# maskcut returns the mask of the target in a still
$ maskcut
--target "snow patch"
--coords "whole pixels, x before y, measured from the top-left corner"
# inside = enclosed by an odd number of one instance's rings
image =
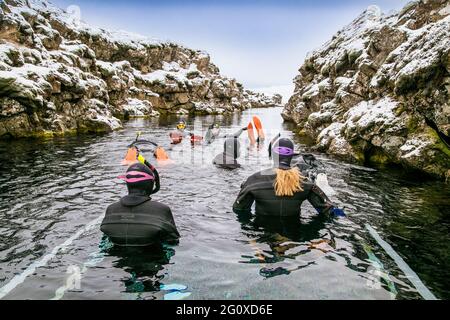
[[[402,154],[401,158],[406,159],[414,158],[417,157],[421,157],[422,153],[422,150],[430,144],[430,142],[429,141],[414,139],[412,139],[407,141],[404,145],[400,147]]]
[[[152,108],[151,103],[145,100],[141,100],[132,98],[128,98],[130,99],[127,99],[127,103],[123,106],[123,110],[129,113],[130,116],[135,117],[156,116],[160,114],[156,111],[153,111]]]
[[[346,127],[351,129],[356,127],[363,128],[367,128],[374,124],[381,125],[381,126],[389,124],[390,126],[399,120],[398,119],[393,111],[397,108],[398,104],[397,102],[389,97],[385,97],[377,101],[363,101],[358,104],[354,107],[349,110],[344,116],[345,119],[347,119],[345,123]]]

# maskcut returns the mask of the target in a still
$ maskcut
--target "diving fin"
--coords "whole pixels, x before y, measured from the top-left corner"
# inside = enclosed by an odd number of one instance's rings
[[[253,122],[255,126],[257,133],[259,141],[263,141],[265,139],[265,135],[263,129],[262,124],[258,116],[253,116]]]
[[[169,157],[166,151],[160,146],[159,146],[155,149],[154,154],[155,158],[159,161],[165,161],[169,160]]]
[[[138,154],[138,152],[136,148],[134,147],[129,147],[126,155],[124,159],[122,160],[121,165],[130,165],[137,162]]]
[[[251,146],[252,145],[256,144],[256,141],[254,133],[254,128],[252,122],[249,122],[248,126],[247,127],[247,131],[248,137],[250,141]]]

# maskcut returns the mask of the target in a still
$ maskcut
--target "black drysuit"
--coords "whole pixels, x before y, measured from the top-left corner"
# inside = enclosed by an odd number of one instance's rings
[[[334,207],[332,203],[321,189],[313,183],[307,180],[302,183],[302,191],[295,193],[292,197],[286,196],[280,197],[275,194],[274,183],[276,177],[276,173],[274,169],[267,169],[252,175],[242,184],[240,192],[233,206],[233,211],[238,214],[251,212],[251,208],[254,202],[256,202],[256,214],[263,216],[294,217],[300,215],[301,207],[303,201],[308,200],[315,209],[320,213],[330,214]]]
[[[176,241],[180,236],[177,230],[172,213],[169,207],[161,203],[152,200],[148,196],[136,194],[131,194],[124,197],[119,201],[111,205],[107,208],[105,217],[101,225],[101,231],[105,233],[113,243],[120,245],[133,246],[144,246],[164,242],[169,242]]]

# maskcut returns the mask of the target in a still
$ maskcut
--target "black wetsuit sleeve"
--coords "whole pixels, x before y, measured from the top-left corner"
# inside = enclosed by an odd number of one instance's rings
[[[333,203],[332,203],[322,190],[316,185],[313,185],[308,195],[307,199],[310,203],[317,211],[320,214],[326,214],[331,215],[331,211],[334,207]]]
[[[240,129],[234,133],[230,135],[231,134],[226,134],[220,137],[223,138],[239,138],[243,132],[244,130],[244,128],[242,128]]]
[[[243,132],[244,131],[243,129],[239,129],[237,132],[233,133],[232,137],[239,138]]]
[[[236,200],[233,205],[233,210],[236,214],[247,213],[251,213],[251,208],[255,200],[253,195],[251,191],[249,190],[247,186],[247,182],[246,182],[241,185],[241,190]]]

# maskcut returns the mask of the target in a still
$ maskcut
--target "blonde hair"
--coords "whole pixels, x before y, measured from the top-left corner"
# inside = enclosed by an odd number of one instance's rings
[[[302,185],[304,178],[301,174],[298,168],[293,168],[289,170],[276,169],[276,178],[274,184],[275,192],[276,196],[293,196],[297,192],[303,192]]]

